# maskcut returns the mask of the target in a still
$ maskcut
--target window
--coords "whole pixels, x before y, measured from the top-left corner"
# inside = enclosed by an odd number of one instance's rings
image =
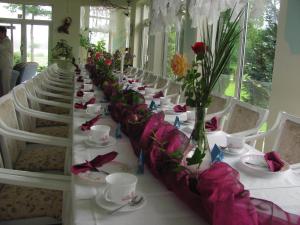
[[[173,57],[176,52],[177,48],[176,49],[177,36],[175,26],[172,26],[170,31],[168,32],[166,36],[167,40],[167,53],[166,55],[167,59],[166,64],[167,62],[166,69],[166,76],[172,78],[174,78],[171,66],[171,61]]]
[[[147,5],[145,5],[141,8],[143,9],[142,16],[142,50],[141,54],[142,58],[142,67],[144,68],[148,68],[148,59],[149,61],[148,54],[149,36],[149,6]]]
[[[0,6],[1,18],[19,19],[23,19],[22,6],[21,4],[1,3],[0,3]]]
[[[110,47],[110,19],[111,13],[109,9],[103,7],[90,6],[92,7],[81,7],[81,26],[82,34],[89,36],[89,39],[92,44],[96,44],[97,45],[99,41],[104,41],[106,51],[109,51]],[[90,32],[85,32],[83,31],[87,30]]]
[[[25,19],[40,20],[51,20],[52,14],[52,7],[50,6],[45,6],[29,5],[25,5]]]
[[[271,91],[273,68],[275,52],[278,17],[280,6],[280,0],[273,0],[268,2],[264,15],[259,18],[254,18],[251,14],[249,17],[246,40],[245,53],[245,60],[244,71],[242,79],[240,100],[265,108],[269,108],[269,103]]]

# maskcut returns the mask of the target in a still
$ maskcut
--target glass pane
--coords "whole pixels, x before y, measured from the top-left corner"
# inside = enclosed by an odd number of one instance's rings
[[[14,57],[14,64],[17,64],[21,62],[21,53],[20,49],[21,45],[21,25],[19,24],[8,24],[0,23],[0,26],[6,26],[7,28],[7,34],[8,38],[12,41],[13,45]]]
[[[147,67],[148,65],[148,47],[149,31],[149,27],[147,26],[148,27],[144,27],[143,32],[143,50],[142,48],[143,52],[142,54],[143,60],[143,68],[149,68]]]
[[[0,18],[12,18],[17,19],[17,18],[21,19],[23,18],[22,13],[22,5],[20,4],[2,3],[0,3]]]
[[[143,21],[144,20],[149,18],[149,6],[148,5],[144,5],[143,17]]]
[[[96,42],[103,40],[105,41],[105,45],[106,51],[108,51],[109,41],[109,33],[97,32],[90,32],[90,39],[91,43],[96,44],[98,43]]]
[[[110,10],[103,7],[90,7],[90,16],[101,18],[101,17],[104,18],[110,18]]]
[[[47,66],[48,64],[48,45],[49,29],[48,25],[28,25],[26,26],[27,38],[27,61],[36,62],[41,66]]]
[[[102,31],[107,30],[108,32],[109,26],[109,22],[111,22],[107,19],[95,18],[90,18],[89,23],[89,27],[90,29],[99,30],[104,30]]]
[[[274,0],[272,1],[268,1],[267,6],[265,10],[264,15],[259,18],[255,18],[251,15],[248,23],[248,27],[244,73],[243,77],[242,86],[241,100],[261,107],[268,108],[271,91],[273,68],[274,59],[275,53],[278,16],[280,5],[280,0]]]
[[[214,93],[221,95],[230,96],[235,96],[236,81],[236,77],[238,66],[239,46],[240,48],[239,39],[238,42],[235,46],[235,48],[230,61],[228,65],[226,67],[223,73],[220,77],[214,88]]]
[[[171,67],[171,61],[173,57],[176,52],[176,31],[175,26],[173,26],[170,31],[167,35],[168,41],[167,59],[167,68],[166,72],[168,77],[174,78],[173,73]]]
[[[51,20],[52,16],[52,7],[50,6],[32,5],[25,5],[25,19],[40,20]]]

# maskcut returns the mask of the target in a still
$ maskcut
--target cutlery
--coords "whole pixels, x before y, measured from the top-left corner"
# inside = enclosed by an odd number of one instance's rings
[[[109,212],[110,216],[111,215],[119,211],[125,207],[128,206],[135,206],[141,203],[144,199],[141,195],[140,197],[136,195],[136,196],[132,198],[132,200],[125,204],[119,207],[114,210]]]

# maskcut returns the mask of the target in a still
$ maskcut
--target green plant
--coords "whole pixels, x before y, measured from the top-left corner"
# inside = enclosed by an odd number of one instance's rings
[[[91,44],[91,49],[92,47],[95,51],[96,52],[104,52],[105,50],[105,45],[106,45],[104,40],[100,40],[100,42],[99,40],[95,46],[95,44]]]
[[[18,64],[22,62],[21,56],[19,52],[14,52],[13,57],[14,64]]]
[[[62,39],[61,40],[57,42],[56,46],[52,49],[52,58],[54,59],[58,59],[62,57],[68,59],[72,59],[73,55],[72,52],[72,47],[69,45],[68,44],[66,40]]]

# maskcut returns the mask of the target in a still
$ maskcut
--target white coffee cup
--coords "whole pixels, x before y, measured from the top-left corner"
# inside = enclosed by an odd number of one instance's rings
[[[90,137],[92,141],[100,143],[100,142],[104,142],[108,140],[110,131],[110,127],[105,125],[93,125],[90,130],[91,131],[90,134],[91,135]]]
[[[95,97],[94,93],[92,92],[83,92],[83,99],[85,102],[89,100],[94,97]]]
[[[89,78],[84,78],[84,84],[91,84],[92,82],[93,81]]]
[[[226,136],[227,142],[227,147],[233,150],[239,150],[243,148],[245,143],[245,140],[243,136],[232,135],[228,135]]]
[[[85,91],[89,91],[93,89],[93,84],[83,84],[83,90]]]
[[[195,111],[191,110],[188,110],[187,113],[187,120],[190,121],[194,121],[195,119]]]
[[[88,104],[87,107],[86,112],[90,114],[100,114],[101,110],[101,104]]]
[[[137,178],[135,175],[127,173],[114,173],[109,175],[105,178],[107,186],[104,192],[104,196],[107,201],[110,201],[117,204],[122,204],[126,203],[132,199],[136,194],[136,190]]]
[[[152,88],[150,88],[146,87],[145,90],[145,95],[150,95],[155,93],[156,89]]]
[[[168,105],[171,103],[171,98],[167,97],[160,97],[160,104],[161,106]]]

